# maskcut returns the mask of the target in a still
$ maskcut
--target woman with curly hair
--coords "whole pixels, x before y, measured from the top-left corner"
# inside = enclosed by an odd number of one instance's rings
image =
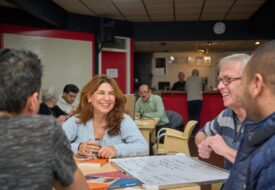
[[[124,95],[118,86],[115,80],[104,75],[97,75],[85,85],[81,92],[80,104],[75,115],[67,120],[63,125],[63,128],[68,138],[71,142],[71,147],[74,153],[86,156],[93,154],[97,154],[97,156],[103,158],[124,157],[149,155],[148,144],[134,122],[129,115],[125,114],[124,106],[126,99]]]

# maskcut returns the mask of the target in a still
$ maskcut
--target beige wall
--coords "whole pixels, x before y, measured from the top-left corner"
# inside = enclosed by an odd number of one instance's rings
[[[194,64],[189,64],[187,59],[188,55],[190,57],[196,57],[203,56],[205,55],[197,53],[191,52],[181,52],[177,53],[167,52],[161,52],[159,53],[155,53],[153,54],[152,63],[152,73],[153,71],[152,87],[157,89],[159,80],[160,81],[170,81],[171,86],[173,85],[172,84],[178,80],[177,76],[178,72],[182,71],[183,72],[185,73],[185,79],[189,76],[190,76],[193,69],[197,68],[200,72],[200,77],[207,77],[208,79],[208,86],[207,84],[208,90],[211,85],[215,89],[216,87],[216,80],[218,72],[216,66],[219,60],[220,59],[225,56],[233,54],[235,52],[217,53],[209,53],[205,56],[209,56],[211,57],[211,65],[209,66],[197,66]],[[170,56],[174,56],[175,58],[175,62],[173,63],[166,63],[166,74],[160,74],[160,73],[155,67],[155,58],[158,58],[165,57],[168,62],[168,60]],[[236,53],[240,53],[241,52],[236,52]]]
[[[68,83],[73,83],[77,85],[80,89],[91,79],[92,75],[92,43],[87,41],[78,40],[74,40],[55,38],[45,37],[29,36],[14,34],[4,34],[4,47],[8,48],[23,49],[27,49],[37,53],[42,62],[44,69],[43,67],[42,89],[50,86],[54,86],[59,93],[63,92],[64,85]]]

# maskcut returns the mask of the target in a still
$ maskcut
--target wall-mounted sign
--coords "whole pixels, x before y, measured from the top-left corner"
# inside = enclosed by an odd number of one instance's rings
[[[106,75],[109,77],[114,78],[118,78],[118,69],[116,68],[108,68],[110,69],[106,69]]]
[[[166,58],[155,58],[155,62],[154,73],[156,75],[165,75],[166,73]]]

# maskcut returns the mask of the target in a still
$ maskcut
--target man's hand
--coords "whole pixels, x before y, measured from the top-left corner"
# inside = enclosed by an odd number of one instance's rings
[[[57,124],[62,125],[65,120],[66,122],[67,116],[65,115],[61,115],[57,118],[56,119]]]
[[[212,151],[213,151],[209,144],[208,143],[207,139],[203,140],[198,146],[198,153],[201,158],[208,159],[210,156]]]
[[[220,135],[216,134],[215,136],[207,137],[207,140],[206,140],[208,144],[215,153],[224,157],[228,160],[233,163],[235,162],[235,158],[236,158],[237,151],[228,146]]]
[[[219,155],[224,156],[225,154],[225,150],[226,150],[228,146],[224,141],[222,137],[220,135],[216,134],[215,136],[207,137],[206,142],[207,140],[208,144],[215,153]]]

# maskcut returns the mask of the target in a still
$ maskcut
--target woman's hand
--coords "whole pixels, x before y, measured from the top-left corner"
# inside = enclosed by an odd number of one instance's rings
[[[79,149],[79,154],[87,156],[92,156],[94,154],[98,154],[99,151],[101,147],[100,146],[98,143],[99,142],[92,141],[88,141],[84,143],[82,143],[80,144]]]
[[[66,122],[67,116],[65,115],[61,115],[57,118],[56,119],[57,124],[62,125],[65,120]]]
[[[101,148],[98,152],[98,157],[111,159],[112,158],[116,156],[116,149],[112,146],[105,146]]]

